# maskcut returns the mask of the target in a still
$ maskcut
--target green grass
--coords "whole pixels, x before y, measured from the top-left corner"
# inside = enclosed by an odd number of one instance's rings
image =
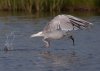
[[[45,12],[53,12],[56,11],[54,12],[65,11],[86,11],[97,10],[95,11],[99,10],[100,11],[99,9],[100,5],[100,0],[0,0],[0,10],[3,11],[23,11],[31,13],[34,12],[42,12],[40,11]]]

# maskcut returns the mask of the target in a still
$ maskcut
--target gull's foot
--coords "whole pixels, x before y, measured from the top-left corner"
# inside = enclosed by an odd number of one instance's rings
[[[42,47],[47,48],[51,47],[48,45],[43,45]]]
[[[45,45],[43,45],[42,48],[49,48],[49,46]]]
[[[73,46],[75,46],[75,41],[73,36],[68,37],[73,41]]]

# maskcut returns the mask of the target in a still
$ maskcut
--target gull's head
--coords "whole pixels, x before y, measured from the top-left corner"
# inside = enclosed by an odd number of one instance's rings
[[[43,32],[39,32],[35,34],[33,34],[29,37],[39,37],[43,36]]]

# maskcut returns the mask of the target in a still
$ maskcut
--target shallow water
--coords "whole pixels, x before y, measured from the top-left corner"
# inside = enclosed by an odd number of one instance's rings
[[[10,15],[12,16],[1,16],[0,19],[0,71],[100,71],[100,37],[99,39],[100,33],[100,16],[94,16],[96,15],[86,17],[88,16],[81,17],[91,22],[95,24],[94,25],[91,30],[80,30],[76,31],[73,33],[75,40],[75,46],[72,45],[72,42],[73,41],[64,39],[60,40],[56,40],[51,42],[51,47],[49,48],[44,48],[44,44],[41,39],[42,38],[30,38],[30,35],[39,31],[43,29],[43,28],[46,24],[52,17],[53,16],[49,16],[36,18],[33,16],[14,16]],[[8,51],[4,51],[5,46],[6,47],[10,50]]]

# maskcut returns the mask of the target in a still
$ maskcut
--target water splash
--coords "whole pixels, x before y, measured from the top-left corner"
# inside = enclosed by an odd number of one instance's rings
[[[13,48],[13,44],[15,37],[15,32],[11,31],[13,32],[11,32],[8,34],[6,34],[6,38],[4,46],[5,46],[4,50],[12,50]]]

